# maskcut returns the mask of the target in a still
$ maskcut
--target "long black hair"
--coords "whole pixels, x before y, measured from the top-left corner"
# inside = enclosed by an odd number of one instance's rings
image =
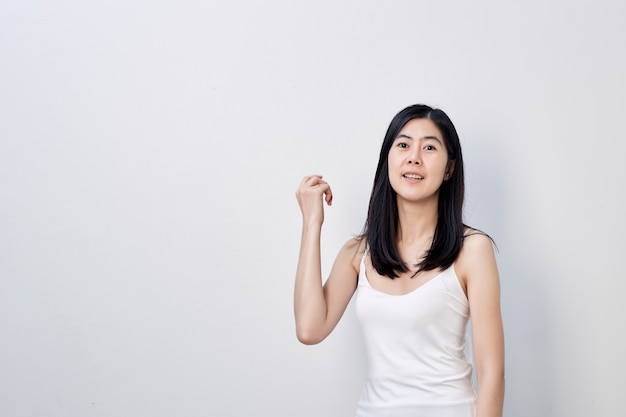
[[[384,138],[375,175],[363,237],[367,240],[372,264],[379,274],[393,279],[410,270],[398,253],[397,243],[399,224],[396,194],[390,184],[388,174],[388,154],[395,139],[407,122],[414,119],[429,119],[439,128],[445,142],[449,160],[456,162],[450,178],[442,183],[439,192],[437,223],[431,246],[426,255],[417,265],[418,270],[446,269],[454,263],[461,249],[465,226],[462,220],[462,213],[464,198],[464,177],[462,153],[457,131],[449,117],[442,110],[419,104],[407,107],[398,113],[392,120]]]

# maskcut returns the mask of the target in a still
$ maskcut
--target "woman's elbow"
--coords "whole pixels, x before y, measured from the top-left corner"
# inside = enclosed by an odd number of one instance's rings
[[[303,328],[303,326],[296,326],[296,335],[299,342],[306,345],[314,345],[320,343],[325,337],[316,332],[311,329]]]

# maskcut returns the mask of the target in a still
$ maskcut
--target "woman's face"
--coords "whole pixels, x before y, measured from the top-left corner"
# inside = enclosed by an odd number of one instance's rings
[[[388,172],[390,184],[396,193],[398,198],[413,202],[423,201],[438,198],[438,192],[442,182],[450,177],[454,168],[454,161],[450,161],[443,136],[437,126],[430,119],[413,119],[406,123],[394,140],[388,155]]]

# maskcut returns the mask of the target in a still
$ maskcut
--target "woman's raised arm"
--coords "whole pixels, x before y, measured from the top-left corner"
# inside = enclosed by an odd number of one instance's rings
[[[324,219],[323,199],[329,206],[332,202],[332,192],[329,185],[318,174],[303,178],[296,194],[303,218],[301,244],[294,293],[294,308],[296,323],[296,333],[299,341],[305,344],[317,344],[327,337],[339,321],[356,288],[356,276],[359,270],[355,265],[355,259],[359,246],[359,239],[352,239],[346,243],[340,251],[335,261],[329,277],[322,286],[320,250],[321,227]]]

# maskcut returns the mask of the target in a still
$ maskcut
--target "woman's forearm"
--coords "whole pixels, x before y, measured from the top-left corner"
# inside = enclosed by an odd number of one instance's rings
[[[296,331],[298,339],[303,343],[310,344],[319,342],[320,333],[323,329],[327,311],[327,307],[322,284],[320,244],[321,224],[303,224],[301,245],[295,283],[294,300],[294,308],[296,323]]]
[[[502,417],[505,386],[504,373],[502,372],[493,372],[487,375],[478,375],[478,393],[477,412],[476,417]]]

